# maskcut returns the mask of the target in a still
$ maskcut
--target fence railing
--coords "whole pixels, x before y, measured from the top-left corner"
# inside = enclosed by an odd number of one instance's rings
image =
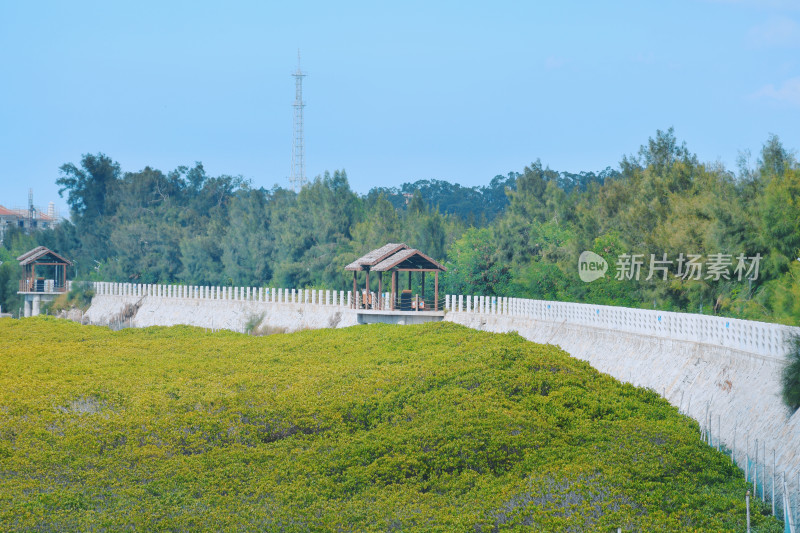
[[[701,422],[701,439],[709,445],[729,457],[733,464],[740,468],[748,485],[752,483],[752,497],[770,503],[772,515],[784,523],[785,531],[797,531],[800,506],[800,471],[795,476],[779,469],[776,460],[777,452],[776,448],[768,448],[764,439],[744,429],[739,429],[734,425],[732,442],[723,443],[721,436],[723,425],[721,417],[710,412],[707,405],[705,417]]]
[[[27,278],[19,281],[19,292],[42,293],[58,293],[65,292],[69,289],[58,280],[50,279],[31,279]]]
[[[476,295],[445,295],[438,304],[449,312],[505,316],[578,325],[678,340],[711,344],[773,358],[782,358],[790,336],[800,333],[800,328],[715,316],[586,304]],[[167,298],[243,301],[323,305],[362,309],[363,295],[359,291],[353,306],[352,292],[315,289],[147,284],[94,282],[95,294],[138,297],[153,296]],[[370,294],[370,303],[382,297],[381,308],[390,309],[390,293]],[[427,297],[424,310],[433,310],[432,299]],[[68,290],[69,284],[60,290]]]
[[[260,302],[271,303],[287,303],[345,307],[359,309],[376,309],[389,310],[391,306],[391,293],[387,292],[380,294],[371,291],[367,298],[362,290],[357,292],[354,306],[351,291],[342,291],[315,289],[295,289],[260,287],[205,286],[161,284],[142,284],[99,282],[94,282],[95,294],[102,295],[140,297],[150,296],[165,298]],[[431,297],[424,299],[417,293],[406,301],[398,296],[395,306],[395,310],[430,311],[435,310],[435,298]],[[444,299],[439,299],[438,310],[444,310]]]
[[[350,306],[351,300],[351,292],[315,289],[295,289],[252,287],[208,286],[152,284],[142,284],[99,282],[94,282],[95,295],[125,296],[142,298],[147,296],[180,299],[212,300],[308,304],[330,306]]]
[[[363,290],[357,292],[356,304],[354,308],[360,310],[399,311],[444,311],[444,299],[437,299],[429,294],[426,298],[425,295],[408,291],[403,291],[395,295],[394,303],[392,300],[392,295],[390,292],[378,293],[373,292],[367,293]]]
[[[782,358],[786,350],[787,342],[792,335],[800,335],[800,328],[724,317],[685,313],[574,303],[513,298],[464,295],[445,295],[445,308],[451,312],[520,317],[535,320],[572,324],[659,337],[669,339],[710,344],[775,358]]]

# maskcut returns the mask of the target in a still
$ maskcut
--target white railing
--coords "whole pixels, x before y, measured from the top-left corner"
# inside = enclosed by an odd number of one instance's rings
[[[147,296],[174,299],[191,299],[303,304],[352,308],[352,292],[328,290],[271,288],[267,287],[239,287],[149,284],[114,283],[110,282],[94,282],[95,295],[105,296],[142,297]],[[385,310],[389,308],[392,295],[388,292],[380,294],[370,291],[370,302],[377,302],[380,297]],[[356,291],[356,308],[360,308],[363,300],[363,291]]]
[[[294,289],[255,287],[236,287],[181,285],[117,283],[105,282],[94,282],[93,286],[96,296],[124,296],[136,298],[142,298],[147,296],[174,299],[256,302],[273,303],[288,303],[330,306],[349,307],[351,303],[351,296],[350,292],[340,291],[309,289]]]
[[[67,282],[66,286],[59,286],[56,284],[56,280],[50,279],[38,280],[34,280],[26,278],[19,281],[19,292],[42,293],[59,293],[68,291],[69,289],[70,282]]]
[[[683,341],[706,343],[770,357],[781,357],[785,351],[787,341],[791,335],[800,335],[800,328],[760,322],[705,315],[598,305],[475,295],[445,295],[445,309],[450,312],[515,317],[532,320],[572,324]],[[318,305],[350,308],[352,295],[350,291],[256,287],[235,287],[94,282],[95,295],[142,297],[148,296],[175,299],[215,300]],[[362,297],[358,291],[357,300]]]
[[[547,301],[513,298],[464,295],[445,295],[445,307],[449,312],[519,317],[535,320],[579,325],[652,336],[675,340],[705,343],[772,357],[782,357],[785,353],[789,336],[800,335],[800,328],[753,321],[705,315],[587,304]]]

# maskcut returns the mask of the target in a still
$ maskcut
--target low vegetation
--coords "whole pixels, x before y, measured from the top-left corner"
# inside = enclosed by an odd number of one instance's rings
[[[529,525],[544,531],[717,531],[744,530],[746,482],[730,460],[699,441],[698,426],[653,392],[620,383],[555,347],[529,343],[516,334],[489,334],[446,323],[411,326],[375,325],[260,337],[186,327],[111,330],[43,317],[0,321],[0,531],[139,530],[143,531],[260,530],[499,531]],[[758,501],[753,511],[754,531],[782,531]]]
[[[61,311],[68,311],[71,309],[79,309],[85,312],[90,307],[94,291],[92,282],[76,281],[72,285],[69,291],[58,296],[52,302],[48,302],[42,305],[42,312],[49,314],[55,314]]]

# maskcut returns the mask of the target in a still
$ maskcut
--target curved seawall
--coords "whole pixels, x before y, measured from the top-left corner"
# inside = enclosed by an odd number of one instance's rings
[[[776,476],[776,500],[781,501],[781,474],[785,472],[795,518],[800,505],[800,411],[792,414],[781,401],[781,374],[785,365],[786,343],[791,335],[800,333],[800,329],[778,325],[708,316],[568,303],[509,299],[469,298],[448,296],[447,301],[450,310],[445,319],[471,328],[494,332],[514,331],[531,341],[557,345],[575,357],[589,362],[593,367],[622,381],[649,388],[664,396],[683,413],[697,420],[706,432],[710,432],[712,445],[722,444],[730,455],[735,449],[736,461],[743,469],[747,458],[753,460],[758,438],[759,488],[764,478],[767,500],[771,497],[773,470]]]

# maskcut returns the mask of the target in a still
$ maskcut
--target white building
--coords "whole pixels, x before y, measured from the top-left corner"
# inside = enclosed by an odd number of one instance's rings
[[[2,243],[5,235],[6,229],[10,226],[22,228],[28,231],[39,229],[52,229],[61,221],[55,212],[54,204],[51,202],[48,207],[47,213],[37,209],[30,211],[26,209],[9,209],[0,205],[0,243]]]

